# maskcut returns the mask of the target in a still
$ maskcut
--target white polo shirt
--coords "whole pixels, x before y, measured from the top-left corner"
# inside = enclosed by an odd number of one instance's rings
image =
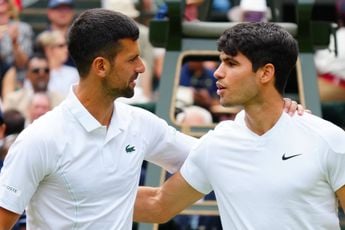
[[[100,229],[115,230],[132,229],[132,214],[142,163],[144,159],[159,165],[174,173],[179,169],[196,139],[178,132],[163,120],[145,110],[117,102],[115,102],[115,109],[108,129],[100,124],[82,105],[72,91],[69,95],[59,106],[36,121],[21,133],[11,148],[6,158],[0,176],[0,206],[4,208],[19,214],[27,207],[27,229]]]
[[[188,183],[197,190],[206,194],[214,189],[220,213],[223,229],[274,230],[278,229],[285,230],[330,230],[340,229],[337,210],[337,200],[334,193],[345,184],[345,132],[331,123],[309,114],[291,117],[284,112],[275,126],[263,135],[259,136],[248,129],[244,122],[242,111],[235,121],[228,121],[220,123],[214,130],[203,136],[196,148],[191,152],[181,169],[181,173]]]

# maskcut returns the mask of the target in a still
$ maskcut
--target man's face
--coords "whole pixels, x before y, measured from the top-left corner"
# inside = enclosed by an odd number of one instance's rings
[[[137,41],[133,41],[130,39],[121,39],[120,42],[121,48],[114,59],[112,65],[112,67],[103,82],[103,86],[108,92],[112,94],[112,97],[124,97],[131,98],[134,94],[134,88],[136,85],[135,81],[138,77],[139,73],[143,73],[145,71],[145,67],[140,56],[139,46]]]
[[[256,99],[258,94],[257,73],[252,71],[252,65],[248,58],[246,58],[243,54],[239,53],[235,56],[230,56],[221,51],[220,57],[221,61],[220,65],[217,69],[214,74],[215,78],[218,80],[216,84],[218,88],[217,93],[220,97],[220,103],[224,106],[228,106],[245,105]]]
[[[57,63],[62,64],[67,60],[68,56],[68,50],[67,46],[66,39],[62,34],[58,34],[60,35],[56,37],[55,42],[55,43],[50,46],[47,47],[47,51],[49,54],[49,55],[46,53],[47,56],[53,58]]]
[[[35,92],[40,91],[46,91],[47,89],[48,84],[49,80],[49,68],[48,63],[46,59],[32,58],[34,59],[31,59],[28,65],[27,73],[27,77],[31,83],[33,88]]]
[[[63,4],[53,8],[49,8],[47,12],[48,18],[52,25],[59,27],[64,27],[68,26],[72,23],[73,19],[75,13],[73,8],[69,5],[65,5]]]
[[[50,111],[51,107],[50,101],[47,94],[36,94],[32,99],[29,109],[29,114],[31,121],[33,121],[46,113],[46,112]]]

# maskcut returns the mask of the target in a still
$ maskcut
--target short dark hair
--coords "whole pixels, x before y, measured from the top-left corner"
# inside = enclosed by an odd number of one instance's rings
[[[281,95],[284,93],[285,88],[289,74],[294,67],[296,63],[298,55],[298,48],[296,40],[284,29],[278,25],[273,23],[257,22],[250,23],[240,23],[226,30],[221,36],[218,41],[218,50],[235,57],[239,52],[248,58],[252,64],[254,72],[266,64],[270,63],[274,65],[275,69],[275,87]]]
[[[24,129],[25,125],[25,118],[23,114],[19,111],[15,109],[10,109],[5,111],[4,110],[3,116],[4,122],[6,125],[5,136],[7,136],[13,134],[18,134]]]
[[[83,77],[89,72],[91,63],[96,56],[103,56],[109,60],[113,60],[120,48],[118,41],[121,39],[129,38],[134,41],[138,39],[139,35],[139,30],[135,21],[129,17],[119,12],[97,8],[84,11],[73,23],[70,29],[68,39],[68,46],[69,52],[76,65],[80,75],[80,77]]]
[[[37,58],[38,59],[43,59],[47,61],[48,63],[48,60],[46,56],[43,52],[34,52],[33,54],[29,56],[29,58],[28,62],[29,62],[33,59]]]

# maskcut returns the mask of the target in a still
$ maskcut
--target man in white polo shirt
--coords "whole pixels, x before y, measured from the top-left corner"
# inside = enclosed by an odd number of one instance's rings
[[[168,179],[161,188],[141,187],[137,197],[134,219],[138,221],[164,222],[214,189],[218,205],[223,229],[241,230],[245,229],[274,230],[278,229],[289,230],[333,230],[340,229],[338,215],[338,201],[345,208],[345,132],[340,128],[318,117],[309,114],[291,117],[283,113],[283,102],[282,97],[289,73],[296,63],[298,52],[297,44],[293,37],[276,24],[270,23],[241,23],[225,31],[218,41],[221,63],[215,73],[220,101],[223,106],[241,105],[245,109],[232,121],[222,122],[212,131],[203,136],[191,152],[180,171]]]
[[[131,97],[139,73],[143,72],[145,68],[141,60],[137,40],[139,34],[137,26],[133,20],[119,13],[94,9],[82,14],[71,29],[69,37],[69,49],[78,67],[81,76],[79,85],[75,85],[66,100],[55,110],[35,122],[20,135],[8,154],[0,178],[0,229],[8,229],[27,206],[27,220],[29,229],[131,229],[133,206],[140,174],[141,166],[144,159],[161,166],[173,173],[179,169],[195,139],[176,131],[163,120],[144,110],[113,101],[120,96]]]
[[[58,107],[42,116],[21,133],[9,151],[0,175],[0,229],[9,229],[26,207],[28,229],[93,229],[119,230],[132,229],[132,215],[143,159],[156,164],[173,173],[179,169],[196,139],[178,132],[164,121],[147,111],[114,101],[119,97],[132,97],[138,74],[145,70],[140,54],[137,40],[139,33],[138,27],[134,21],[121,13],[100,9],[91,9],[81,14],[72,25],[69,35],[69,50],[77,66],[80,76],[80,82],[72,88],[67,98]]]

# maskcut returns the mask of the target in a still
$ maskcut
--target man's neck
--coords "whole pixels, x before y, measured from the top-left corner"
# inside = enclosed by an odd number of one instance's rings
[[[92,87],[89,87],[84,85],[84,87],[79,87],[77,86],[74,90],[75,93],[78,99],[94,118],[101,124],[105,126],[109,126],[113,112],[114,112],[114,99],[109,97],[109,96],[102,94],[102,91],[98,90],[100,87],[96,86]],[[83,82],[78,83],[81,84],[88,84],[90,83]]]
[[[284,103],[282,99],[280,100],[275,100],[267,101],[262,104],[258,105],[245,106],[244,108],[245,112],[245,122],[248,128],[255,133],[259,135],[263,135],[275,125],[279,119],[283,111],[283,109]]]

